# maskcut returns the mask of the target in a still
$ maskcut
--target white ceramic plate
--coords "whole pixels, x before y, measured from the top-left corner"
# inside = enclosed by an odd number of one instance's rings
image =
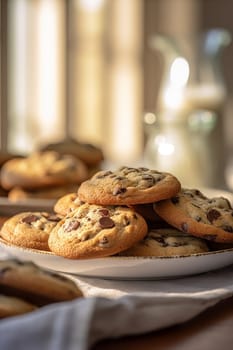
[[[72,260],[57,256],[49,252],[45,252],[14,246],[0,239],[0,247],[9,254],[14,257],[24,260],[29,260],[34,262],[43,267],[51,269],[56,271],[84,276],[93,277],[113,279],[130,279],[143,280],[169,278],[175,278],[189,275],[198,274],[221,268],[228,265],[233,264],[233,248],[229,249],[186,256],[168,257],[110,257],[94,259]]]
[[[55,203],[56,200],[50,199],[27,199],[19,201],[14,203],[14,202],[9,201],[7,197],[0,197],[0,216],[9,216],[14,215],[21,212],[30,211],[49,211],[47,212],[53,211],[53,207]]]
[[[84,276],[113,279],[131,279],[144,280],[153,279],[174,278],[203,273],[233,264],[233,248],[204,253],[190,255],[188,256],[162,257],[111,257],[92,259],[72,260],[57,256],[52,253],[28,249],[12,245],[0,239],[0,249],[15,257],[25,260],[29,260],[34,262],[43,267],[62,272],[76,274],[80,276]],[[202,192],[211,197],[218,196],[226,196],[233,204],[233,195],[229,192],[207,189],[202,189]]]

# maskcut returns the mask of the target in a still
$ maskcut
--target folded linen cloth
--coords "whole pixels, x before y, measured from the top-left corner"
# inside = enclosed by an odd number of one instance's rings
[[[199,275],[176,279],[147,281],[131,281],[109,280],[94,278],[87,278],[68,275],[77,283],[86,297],[74,301],[54,304],[44,307],[36,311],[24,315],[0,320],[0,349],[12,349],[23,350],[27,349],[36,350],[85,350],[98,341],[107,338],[138,334],[160,329],[185,322],[222,300],[233,295],[233,265],[225,268]],[[0,252],[1,258],[6,256]]]

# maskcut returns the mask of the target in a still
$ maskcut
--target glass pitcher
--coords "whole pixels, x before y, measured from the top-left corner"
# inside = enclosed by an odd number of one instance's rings
[[[170,172],[177,176],[184,185],[193,186],[225,188],[224,170],[225,166],[225,157],[222,112],[227,93],[221,66],[221,52],[231,41],[231,34],[226,29],[211,29],[196,39],[190,39],[186,47],[173,38],[163,35],[155,35],[150,41],[150,46],[155,50],[159,50],[164,56],[164,72],[158,96],[154,120],[149,124],[145,121],[145,127],[147,134],[147,138],[145,146],[144,159],[147,166]],[[187,55],[185,49],[189,51]]]

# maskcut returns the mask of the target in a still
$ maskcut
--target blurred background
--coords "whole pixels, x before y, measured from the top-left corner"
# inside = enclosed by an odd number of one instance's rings
[[[102,149],[105,157],[105,166],[140,165],[172,172],[185,184],[192,186],[205,186],[233,190],[233,140],[232,136],[233,126],[232,110],[233,106],[233,47],[232,43],[233,23],[233,2],[229,0],[32,0],[1,0],[1,126],[0,142],[2,152],[6,151],[15,154],[28,154],[47,143],[56,142],[70,137],[81,142],[93,144]]]

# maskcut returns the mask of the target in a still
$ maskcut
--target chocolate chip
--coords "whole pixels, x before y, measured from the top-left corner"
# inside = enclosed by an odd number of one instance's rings
[[[181,224],[181,230],[185,232],[188,232],[188,224],[185,222]]]
[[[98,179],[100,179],[108,176],[112,174],[112,172],[110,171],[105,171],[107,172],[103,172],[95,177]]]
[[[98,212],[100,215],[105,216],[109,216],[109,210],[104,208],[103,209],[99,209]]]
[[[149,171],[149,169],[145,167],[139,167],[138,170],[141,171],[146,171],[144,172]]]
[[[200,216],[196,216],[195,219],[198,223],[199,222],[201,221],[201,217]]]
[[[101,246],[105,246],[108,245],[109,242],[106,236],[103,236],[99,241],[99,245]]]
[[[203,238],[207,240],[214,241],[216,240],[217,235],[213,234],[207,234],[203,235]]]
[[[135,168],[123,167],[119,169],[121,170],[119,171],[121,171],[126,175],[128,175],[130,173],[138,172],[138,169]]]
[[[225,225],[221,227],[224,231],[226,231],[230,233],[233,233],[233,227],[229,225]]]
[[[117,180],[121,181],[125,179],[125,177],[121,176],[116,176],[116,180]]]
[[[54,215],[51,215],[47,217],[47,220],[54,222],[59,222],[61,220],[58,216]]]
[[[66,223],[63,225],[64,231],[69,232],[73,231],[71,230],[75,230],[80,226],[80,222],[76,220],[71,220],[73,221],[70,221]]]
[[[141,176],[143,180],[154,180],[154,177],[152,175],[148,174],[142,174],[142,176]]]
[[[158,182],[164,179],[164,176],[161,175],[156,178],[156,182]]]
[[[175,204],[179,203],[179,197],[175,196],[177,197],[172,197],[171,200],[173,204]]]
[[[29,215],[21,219],[23,220],[20,220],[24,223],[26,223],[30,224],[34,222],[35,222],[40,219],[39,217],[33,214],[32,214],[30,215]]]
[[[167,241],[166,243],[165,240],[161,237],[156,237],[152,236],[152,238],[156,241],[163,247],[167,247],[168,245]]]
[[[206,199],[206,196],[203,195],[201,191],[197,190],[195,190],[195,195],[203,199]]]
[[[128,226],[130,223],[130,221],[128,217],[124,216],[123,219],[123,224],[124,226]]]
[[[148,184],[148,186],[153,186],[155,183],[156,182],[154,177],[151,175],[147,174],[143,174],[142,176],[142,180],[145,180]]]
[[[114,196],[117,195],[124,193],[128,190],[127,189],[123,187],[117,186],[113,189],[113,194]]]
[[[122,167],[122,170],[131,171],[136,171],[137,173],[138,169],[137,168],[129,167]]]
[[[194,194],[192,193],[186,193],[192,198],[194,198]]]
[[[213,224],[213,221],[217,220],[221,215],[221,214],[218,210],[214,209],[210,209],[207,213],[207,218],[211,224],[212,222]]]
[[[114,221],[110,218],[106,216],[104,216],[99,219],[99,223],[101,227],[101,228],[105,229],[107,228],[111,228],[115,226],[115,225]]]
[[[125,166],[121,166],[119,169],[119,171],[123,171],[129,169],[129,168]]]

